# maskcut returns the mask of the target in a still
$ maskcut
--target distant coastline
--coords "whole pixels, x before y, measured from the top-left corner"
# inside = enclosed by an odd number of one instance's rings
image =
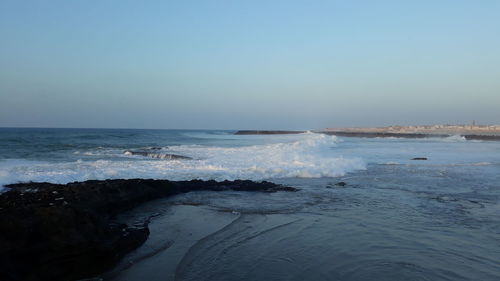
[[[433,125],[411,126],[365,127],[367,128],[328,128],[317,130],[312,130],[312,132],[347,137],[357,137],[374,138],[378,137],[421,138],[443,138],[458,135],[463,137],[468,140],[485,140],[500,141],[500,125]],[[306,131],[292,131],[270,130],[242,130],[235,133],[237,135],[263,135],[286,134],[296,134],[303,133]]]

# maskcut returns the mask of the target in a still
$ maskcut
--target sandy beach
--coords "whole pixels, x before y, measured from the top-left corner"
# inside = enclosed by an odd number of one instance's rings
[[[160,199],[138,208],[123,216],[131,215],[139,220],[142,215],[149,215],[152,211],[161,212],[158,216],[152,219],[149,225],[150,234],[147,241],[137,249],[123,258],[121,262],[114,270],[103,275],[106,280],[122,281],[131,280],[175,280],[176,274],[182,268],[182,262],[192,248],[203,239],[225,227],[241,216],[237,213],[217,211],[207,206],[172,204],[170,199]]]

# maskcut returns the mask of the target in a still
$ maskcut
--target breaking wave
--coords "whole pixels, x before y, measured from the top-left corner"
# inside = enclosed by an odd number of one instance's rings
[[[0,185],[22,181],[46,181],[56,183],[63,183],[93,179],[126,178],[151,178],[176,180],[199,179],[231,180],[240,179],[262,180],[273,178],[302,177],[312,178],[341,176],[355,170],[365,169],[366,165],[362,159],[356,157],[346,158],[341,156],[336,147],[337,137],[318,134],[308,133],[297,136],[286,142],[236,147],[228,147],[197,145],[189,145],[169,146],[167,151],[149,152],[139,153],[139,157],[131,157],[135,154],[129,150],[117,154],[117,158],[66,162],[46,163],[14,160],[5,160],[0,162],[3,171],[0,175]],[[194,160],[185,161],[185,156]]]
[[[468,140],[463,136],[459,135],[452,135],[450,136],[445,138],[442,140],[449,142],[464,142]]]

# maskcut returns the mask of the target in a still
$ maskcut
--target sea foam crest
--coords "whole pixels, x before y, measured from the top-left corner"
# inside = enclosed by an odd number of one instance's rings
[[[93,179],[124,178],[151,178],[176,180],[197,179],[210,179],[223,180],[244,179],[261,180],[273,178],[300,177],[332,177],[341,176],[348,172],[366,168],[363,160],[359,158],[343,158],[335,147],[337,142],[336,137],[319,134],[307,133],[292,138],[288,141],[267,144],[237,147],[230,147],[191,145],[170,146],[168,152],[177,155],[184,155],[193,159],[139,159],[79,161],[60,163],[18,163],[8,168],[6,173],[0,175],[0,184],[22,181],[45,181],[57,183],[63,183]]]
[[[444,141],[451,142],[464,142],[468,140],[463,136],[459,135],[452,135],[450,136],[449,136],[443,139]]]

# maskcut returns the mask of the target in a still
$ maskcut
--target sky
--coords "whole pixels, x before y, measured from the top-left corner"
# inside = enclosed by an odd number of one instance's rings
[[[242,1],[136,1],[0,0],[0,127],[166,128],[179,129],[313,129],[333,127],[471,123],[500,124],[500,0],[367,1],[348,0],[314,1]]]

